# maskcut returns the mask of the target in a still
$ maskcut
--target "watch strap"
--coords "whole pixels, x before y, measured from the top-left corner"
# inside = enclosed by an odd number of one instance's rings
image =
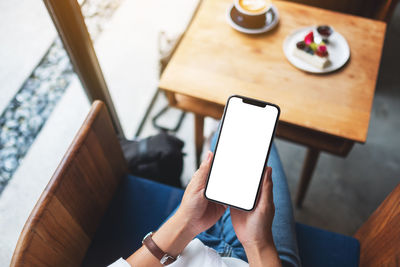
[[[143,245],[159,260],[162,265],[168,265],[172,263],[176,260],[175,258],[169,255],[158,247],[158,246],[154,241],[152,238],[153,233],[151,232],[144,237],[144,238],[142,242]]]

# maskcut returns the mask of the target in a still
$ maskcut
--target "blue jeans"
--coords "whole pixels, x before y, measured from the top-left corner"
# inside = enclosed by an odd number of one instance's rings
[[[285,174],[283,170],[277,150],[273,143],[268,160],[268,166],[272,167],[273,192],[273,196],[275,207],[275,214],[272,226],[272,232],[275,245],[283,266],[287,267],[301,266],[296,239],[295,224],[292,207],[291,199]],[[243,247],[235,234],[230,217],[230,211],[228,208],[223,216],[209,229],[199,234],[197,238],[202,241],[205,245],[214,249],[222,256],[239,258],[247,262],[247,258]],[[215,135],[210,148],[214,151],[217,135]]]

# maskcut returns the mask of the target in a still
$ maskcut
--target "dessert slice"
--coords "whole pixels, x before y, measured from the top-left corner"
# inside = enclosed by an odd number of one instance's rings
[[[304,40],[297,43],[293,53],[293,55],[313,66],[321,70],[330,65],[329,56],[326,44],[322,42],[318,44],[314,42],[314,36],[312,31],[305,36]]]

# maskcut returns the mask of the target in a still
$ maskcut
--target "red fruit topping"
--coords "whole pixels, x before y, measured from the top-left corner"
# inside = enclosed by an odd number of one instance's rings
[[[328,56],[328,52],[326,50],[324,51],[317,50],[315,53],[317,53],[315,54],[321,57],[325,57]]]
[[[312,30],[311,32],[306,35],[304,39],[304,42],[308,45],[314,42],[314,38]]]
[[[325,45],[321,45],[317,47],[319,48],[316,50],[323,52],[327,52],[327,49]]]

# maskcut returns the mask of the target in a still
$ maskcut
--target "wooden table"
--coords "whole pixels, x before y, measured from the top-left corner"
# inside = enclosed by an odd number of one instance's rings
[[[355,142],[364,143],[366,138],[386,28],[386,24],[382,22],[284,1],[273,1],[281,16],[279,24],[275,29],[268,33],[256,36],[246,35],[232,29],[227,22],[227,11],[233,0],[204,0],[183,39],[161,78],[159,86],[168,96],[169,104],[195,114],[195,134],[196,156],[199,163],[203,142],[203,131],[204,117],[209,116],[219,119],[228,96],[238,94],[278,104],[281,108],[281,115],[277,133],[278,137],[307,146],[308,150],[302,172],[297,197],[297,205],[301,206],[303,200],[320,152],[324,151],[343,157],[347,155]],[[309,74],[295,68],[285,58],[282,47],[285,37],[297,28],[326,23],[332,26],[347,39],[351,50],[351,58],[343,68],[333,73],[324,75]]]

